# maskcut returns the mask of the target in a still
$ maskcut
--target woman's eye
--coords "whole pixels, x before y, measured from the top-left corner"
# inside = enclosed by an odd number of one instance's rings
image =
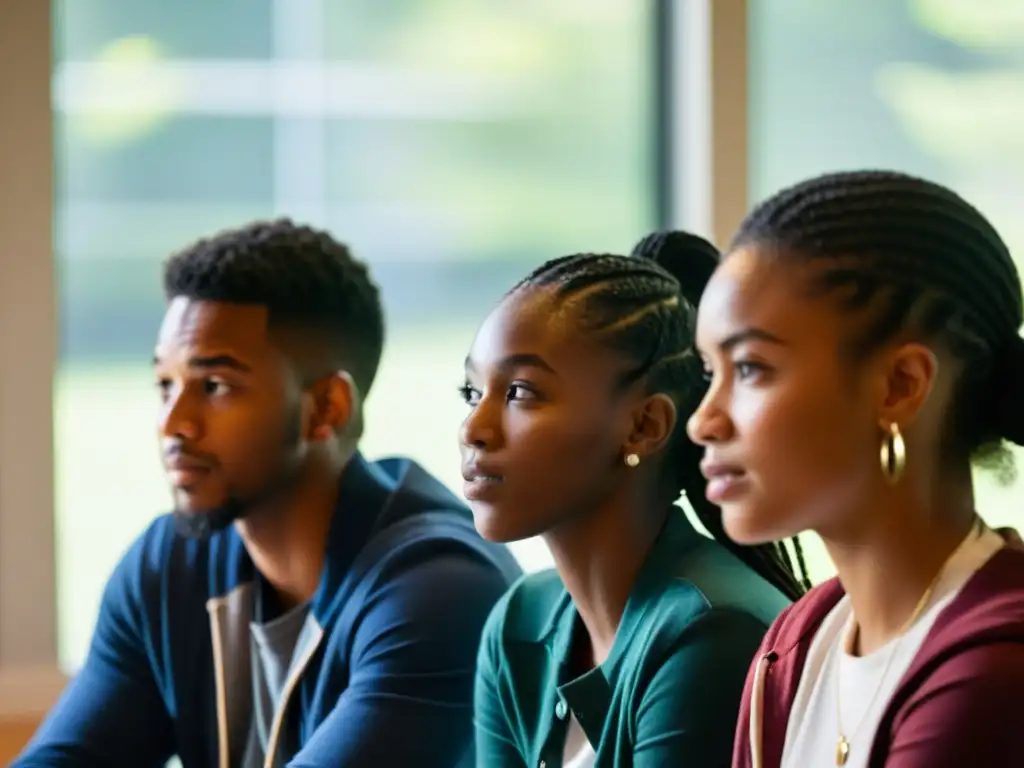
[[[460,386],[458,389],[459,394],[467,405],[474,406],[478,404],[482,393],[467,383]]]
[[[738,377],[742,380],[750,379],[762,373],[765,369],[763,365],[747,361],[739,361],[734,364],[734,368]]]

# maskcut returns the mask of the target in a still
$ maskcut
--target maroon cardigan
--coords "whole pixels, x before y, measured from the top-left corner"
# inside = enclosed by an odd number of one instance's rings
[[[868,764],[872,768],[995,768],[1024,766],[1024,547],[1013,533],[1004,534],[1011,541],[972,576],[951,603],[942,611],[889,702],[875,735]],[[837,578],[821,584],[781,614],[769,630],[748,675],[736,733],[733,768],[780,768],[790,712],[812,639],[823,620],[844,594]],[[757,761],[752,753],[751,741],[758,742]]]

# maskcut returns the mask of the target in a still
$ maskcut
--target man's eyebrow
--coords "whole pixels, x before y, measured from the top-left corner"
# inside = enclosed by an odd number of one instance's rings
[[[217,369],[229,369],[244,373],[249,373],[253,369],[237,358],[228,354],[216,354],[218,355],[194,356],[188,359],[188,367],[202,370]],[[154,366],[160,365],[161,361],[159,355],[154,355],[153,362]]]

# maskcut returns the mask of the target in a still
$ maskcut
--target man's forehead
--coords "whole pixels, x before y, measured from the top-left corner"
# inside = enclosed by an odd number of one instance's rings
[[[175,344],[215,344],[250,345],[267,343],[269,314],[265,306],[260,305],[189,299],[185,297],[176,297],[169,302],[159,334],[158,345]]]

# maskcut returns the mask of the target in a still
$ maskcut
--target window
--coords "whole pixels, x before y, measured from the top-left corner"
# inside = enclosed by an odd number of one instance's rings
[[[281,213],[329,229],[369,262],[384,293],[390,336],[381,372],[369,401],[364,451],[372,456],[395,452],[411,455],[457,489],[460,485],[455,433],[465,409],[455,392],[472,332],[494,301],[530,268],[550,257],[582,250],[627,248],[655,223],[652,3],[623,0],[484,2],[469,0],[395,0],[369,3],[316,0],[135,1],[63,0],[56,5],[54,94],[57,173],[55,224],[61,319],[60,365],[55,390],[58,599],[61,663],[74,670],[87,649],[103,584],[124,548],[169,501],[158,461],[153,430],[156,404],[148,363],[162,310],[158,265],[169,253],[214,230]],[[534,541],[515,549],[529,570],[547,563],[547,553]],[[399,406],[416,413],[415,429],[396,417]]]
[[[770,0],[750,4],[750,167],[752,196],[757,200],[788,184],[823,171],[863,167],[888,167],[922,175],[955,188],[987,215],[1016,254],[1024,251],[1024,224],[1019,211],[1024,189],[1024,17],[1014,0],[979,3],[963,0],[870,0],[854,4],[812,2],[808,0]],[[978,508],[992,526],[1012,524],[1024,500],[1024,484],[1001,488],[990,474],[977,475]],[[809,565],[816,580],[832,575],[832,567],[818,541],[809,547]],[[1018,467],[1024,468],[1024,456],[1018,455]]]

